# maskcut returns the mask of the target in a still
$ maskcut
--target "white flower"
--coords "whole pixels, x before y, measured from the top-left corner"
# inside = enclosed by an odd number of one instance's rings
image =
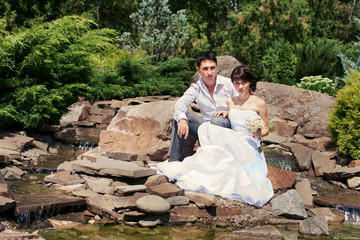
[[[264,121],[260,118],[262,117],[257,116],[253,116],[248,119],[247,119],[246,123],[246,127],[252,131],[255,132],[260,128],[261,130],[264,126]]]

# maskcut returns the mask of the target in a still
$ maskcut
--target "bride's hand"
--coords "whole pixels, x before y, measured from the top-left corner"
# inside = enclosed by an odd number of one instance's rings
[[[213,116],[218,117],[222,115],[223,115],[223,118],[226,118],[228,116],[228,112],[226,111],[218,111],[220,112],[215,112],[213,115]]]
[[[257,131],[253,132],[253,137],[255,138],[256,137],[261,138],[262,136],[262,129],[258,128],[260,129],[257,129]]]

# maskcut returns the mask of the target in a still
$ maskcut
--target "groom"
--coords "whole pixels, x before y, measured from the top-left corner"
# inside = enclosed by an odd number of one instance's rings
[[[217,66],[217,62],[216,55],[211,52],[203,52],[198,57],[196,61],[197,67],[196,66],[197,71],[200,75],[200,79],[189,87],[175,105],[174,118],[174,124],[172,129],[170,146],[168,155],[169,155],[168,161],[179,161],[182,149],[187,138],[190,134],[198,139],[197,129],[204,122],[209,121],[213,124],[225,127],[230,128],[230,124],[228,119],[221,116],[213,116],[214,112],[227,111],[228,109],[226,101],[230,96],[237,96],[238,94],[233,85],[230,79],[216,74]],[[188,106],[195,101],[198,105],[202,116],[200,117],[193,113],[187,111]]]

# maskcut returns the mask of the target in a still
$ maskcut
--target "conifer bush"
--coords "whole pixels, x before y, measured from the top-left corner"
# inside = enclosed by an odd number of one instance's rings
[[[336,143],[338,147],[339,152],[354,159],[360,159],[360,72],[356,71],[353,71],[346,80],[346,84],[343,88],[339,90],[337,94],[334,108],[331,112],[329,116],[328,123],[328,127],[330,132],[333,139]]]
[[[95,21],[78,16],[68,16],[48,23],[36,24],[32,28],[19,30],[13,33],[0,36],[0,74],[1,78],[0,85],[0,130],[21,129],[30,130],[42,125],[56,123],[62,114],[66,112],[69,105],[77,101],[78,97],[89,91],[89,81],[96,69],[95,60],[98,54],[114,44],[113,40],[117,34],[114,30],[106,29],[98,29]]]

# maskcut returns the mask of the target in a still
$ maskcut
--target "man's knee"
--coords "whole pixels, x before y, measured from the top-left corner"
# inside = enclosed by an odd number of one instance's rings
[[[230,124],[229,119],[227,118],[222,117],[224,116],[215,117],[213,116],[210,121],[210,123],[218,126],[229,128],[231,127]]]

